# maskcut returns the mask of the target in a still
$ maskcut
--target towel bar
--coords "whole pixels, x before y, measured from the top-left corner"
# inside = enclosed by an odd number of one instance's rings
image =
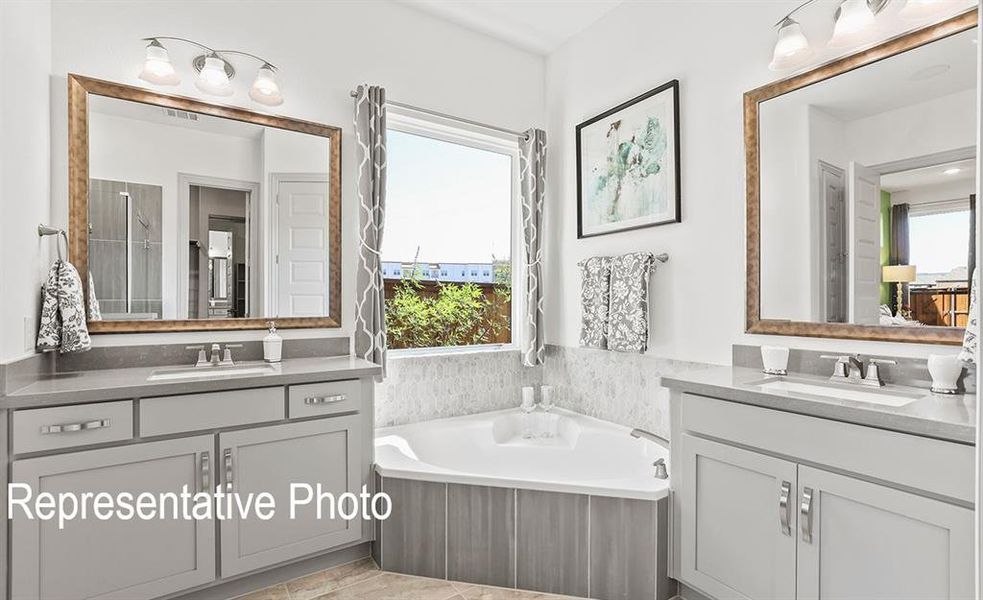
[[[39,237],[42,237],[54,235],[60,235],[63,240],[64,238],[65,246],[65,252],[68,253],[69,249],[69,243],[65,230],[51,227],[43,224],[39,224],[37,229]],[[62,254],[60,241],[56,241],[56,245],[58,256],[58,258],[64,260],[64,258]]]

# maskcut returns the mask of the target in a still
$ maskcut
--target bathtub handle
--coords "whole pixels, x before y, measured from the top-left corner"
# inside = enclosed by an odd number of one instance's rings
[[[791,529],[790,525],[791,515],[791,507],[790,503],[791,485],[788,481],[781,482],[781,489],[779,503],[780,520],[782,533],[787,536],[791,536]]]
[[[332,404],[346,400],[346,395],[342,394],[336,394],[338,395],[322,396],[306,397],[304,401],[306,405]]]
[[[802,493],[802,500],[800,508],[802,521],[801,526],[802,540],[807,543],[812,543],[813,534],[812,529],[812,508],[814,492],[812,488],[804,487]]]

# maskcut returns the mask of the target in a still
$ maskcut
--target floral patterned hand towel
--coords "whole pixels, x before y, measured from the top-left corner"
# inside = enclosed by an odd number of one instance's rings
[[[978,305],[977,301],[978,297],[978,270],[974,270],[972,278],[971,296],[968,321],[964,335],[963,348],[959,356],[960,359],[968,363],[975,363],[978,346],[979,330],[978,309]]]
[[[636,252],[614,258],[611,263],[610,274],[610,306],[608,318],[607,347],[616,351],[641,353],[647,351],[648,333],[648,287],[654,256],[650,253]]]
[[[580,339],[580,345],[584,347],[605,349],[607,345],[606,337],[610,287],[611,263],[611,257],[592,257],[577,263],[581,270],[582,284],[582,325]]]
[[[52,266],[42,292],[42,309],[37,341],[37,350],[48,351],[58,350],[62,353],[80,352],[90,349],[91,341],[87,330],[85,304],[83,298],[81,280],[75,267],[61,259],[57,259]]]

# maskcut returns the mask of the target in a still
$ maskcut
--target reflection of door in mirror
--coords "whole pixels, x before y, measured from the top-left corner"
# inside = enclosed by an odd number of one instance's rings
[[[316,316],[325,314],[328,304],[328,288],[326,284],[329,274],[328,253],[327,180],[325,175],[312,174],[273,176],[276,193],[276,254],[274,259],[277,275],[274,281],[275,314],[282,317],[295,317]]]
[[[104,320],[140,320],[160,318],[162,310],[162,190],[160,186],[107,179],[91,179],[89,201],[89,264],[94,291]]]
[[[843,170],[823,161],[819,161],[820,178],[820,187],[819,210],[825,211],[825,220],[819,219],[825,223],[825,241],[822,245],[825,249],[824,264],[825,302],[825,315],[817,315],[817,320],[823,320],[827,322],[847,322],[848,308],[847,302],[848,298],[847,237],[848,230],[845,191],[845,175]]]

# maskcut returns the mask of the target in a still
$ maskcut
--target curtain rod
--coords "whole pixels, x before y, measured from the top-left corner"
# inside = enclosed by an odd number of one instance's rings
[[[403,103],[387,100],[387,104],[402,108],[420,112],[438,117],[457,121],[478,127],[496,131],[517,137],[521,139],[526,139],[527,135],[523,132],[519,132],[504,128],[444,113]],[[353,98],[357,97],[357,91],[352,90],[349,95]]]

